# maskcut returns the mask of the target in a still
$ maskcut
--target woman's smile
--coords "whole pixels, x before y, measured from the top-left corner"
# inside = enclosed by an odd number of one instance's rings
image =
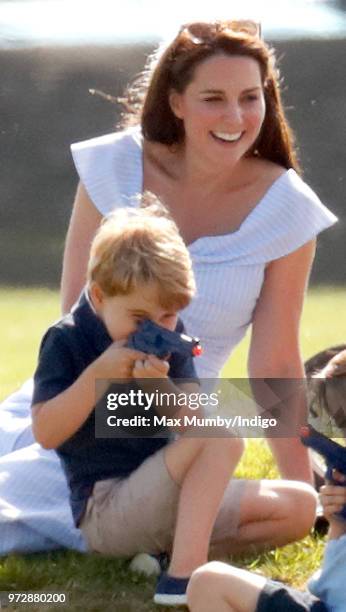
[[[243,132],[231,133],[223,132],[219,131],[217,132],[211,132],[212,137],[217,141],[228,144],[231,143],[239,142],[243,134]]]
[[[261,74],[258,62],[253,58],[241,56],[231,56],[220,53],[205,60],[196,68],[193,79],[183,93],[173,92],[170,99],[173,112],[184,124],[186,150],[197,151],[199,156],[208,159],[208,163],[219,163],[233,164],[238,162],[252,146],[258,137],[265,117],[265,105]],[[216,157],[219,149],[221,157]]]

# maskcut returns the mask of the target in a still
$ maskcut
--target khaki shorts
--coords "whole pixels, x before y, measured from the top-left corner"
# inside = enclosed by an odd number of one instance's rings
[[[80,526],[87,541],[90,550],[104,554],[129,557],[141,552],[157,553],[170,552],[173,540],[180,488],[172,479],[167,469],[164,457],[164,447],[146,460],[127,479],[109,479],[97,482],[88,501],[86,511]],[[232,479],[225,492],[214,527],[211,541],[216,543],[235,536],[238,528],[240,499],[245,480]]]

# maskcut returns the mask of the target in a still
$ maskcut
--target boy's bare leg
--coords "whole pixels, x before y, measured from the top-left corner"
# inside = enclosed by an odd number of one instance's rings
[[[195,571],[192,576],[187,589],[188,605],[191,612],[231,612],[255,612],[259,597],[266,581],[265,577],[219,562],[211,562]]]
[[[217,514],[225,489],[245,447],[242,439],[226,437],[210,438],[191,438],[184,436],[167,447],[165,453],[166,465],[171,476],[181,487],[171,562],[168,570],[169,574],[178,577],[185,577],[190,576],[193,570],[207,561],[211,534]]]
[[[245,482],[242,496],[240,500],[240,513],[238,530],[235,536],[217,543],[213,543],[211,549],[212,558],[228,554],[256,551],[283,545],[300,539],[307,535],[315,520],[316,512],[317,494],[309,484],[297,481],[274,480],[250,481]]]

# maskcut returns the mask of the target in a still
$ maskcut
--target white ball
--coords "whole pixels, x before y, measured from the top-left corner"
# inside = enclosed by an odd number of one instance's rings
[[[151,555],[146,553],[138,553],[132,560],[130,564],[129,568],[132,572],[139,573],[143,574],[147,576],[158,576],[161,572],[161,568],[159,563],[157,559]]]

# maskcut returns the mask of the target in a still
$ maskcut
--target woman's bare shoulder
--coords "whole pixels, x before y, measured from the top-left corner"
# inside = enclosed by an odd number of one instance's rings
[[[255,172],[258,176],[262,176],[269,184],[274,181],[287,172],[286,168],[269,160],[254,157],[252,160],[253,167]]]

